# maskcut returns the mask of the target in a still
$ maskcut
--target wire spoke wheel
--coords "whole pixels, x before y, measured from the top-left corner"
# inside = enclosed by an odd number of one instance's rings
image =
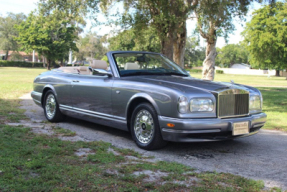
[[[46,111],[46,114],[49,119],[51,119],[55,116],[56,112],[56,100],[53,94],[49,94],[46,99],[45,107]]]
[[[154,121],[152,116],[150,112],[144,109],[141,109],[137,114],[135,119],[134,128],[135,135],[136,137],[140,142],[145,144],[150,142],[153,136],[154,132]]]

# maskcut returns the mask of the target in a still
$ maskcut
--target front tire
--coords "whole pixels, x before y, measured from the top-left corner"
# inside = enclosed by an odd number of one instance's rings
[[[53,122],[58,122],[62,120],[63,120],[64,116],[59,109],[59,106],[54,93],[52,90],[50,90],[46,92],[44,99],[44,104],[43,106],[45,115],[48,121]]]
[[[147,150],[151,150],[158,149],[163,147],[168,143],[162,139],[162,137],[156,111],[155,110],[151,104],[147,103],[141,103],[134,109],[131,120],[131,132],[132,136],[136,143],[139,147]]]

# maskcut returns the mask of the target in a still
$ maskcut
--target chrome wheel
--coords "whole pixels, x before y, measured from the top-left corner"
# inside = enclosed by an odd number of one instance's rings
[[[152,139],[154,132],[154,121],[152,116],[150,112],[144,109],[141,109],[136,115],[135,121],[134,124],[134,132],[137,139],[139,141],[144,144],[149,143]]]
[[[56,110],[56,102],[55,98],[53,94],[49,94],[47,98],[46,97],[46,102],[45,106],[46,114],[49,119],[51,119],[55,116]]]

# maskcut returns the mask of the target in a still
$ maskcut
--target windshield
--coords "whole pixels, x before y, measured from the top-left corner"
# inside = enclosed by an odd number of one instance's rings
[[[189,76],[189,74],[184,70],[180,67],[162,55],[149,53],[118,53],[113,55],[116,62],[117,68],[118,66],[120,76],[146,75],[172,75],[185,76]]]

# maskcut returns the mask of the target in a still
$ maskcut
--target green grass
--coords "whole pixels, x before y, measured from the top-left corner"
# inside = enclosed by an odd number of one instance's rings
[[[65,136],[75,136],[76,134],[76,133],[67,129],[64,129],[60,127],[56,127],[54,128],[53,129],[54,133],[58,135]]]
[[[265,185],[260,181],[256,181],[237,176],[231,174],[219,173],[196,173],[189,167],[176,163],[172,163],[161,161],[154,163],[146,162],[139,159],[137,164],[131,162],[122,155],[116,155],[109,151],[111,144],[104,142],[77,142],[63,141],[54,136],[40,135],[36,135],[29,131],[29,128],[21,127],[15,127],[0,125],[0,191],[147,191],[178,191],[182,190],[201,191],[260,191]],[[144,179],[148,179],[149,175],[145,174],[135,175],[134,171],[145,171],[143,170],[159,171],[170,175],[156,179],[152,182],[145,182]],[[90,155],[86,158],[78,157],[73,153],[81,148],[90,148],[94,154]],[[183,183],[179,184],[175,182],[182,181],[188,182],[192,178],[198,178],[188,187]],[[119,148],[118,152],[123,152]]]
[[[287,131],[287,121],[286,123],[287,117],[287,88],[260,88],[262,87],[258,88],[261,92],[263,96],[263,110],[267,115],[267,122],[264,127],[264,129],[267,129]]]
[[[28,92],[33,90],[33,81],[35,77],[46,70],[46,69],[23,68],[13,67],[0,67],[0,76],[1,80],[0,87],[0,123],[11,121],[18,121],[26,117],[23,114],[23,110],[18,108],[19,104],[19,97]]]
[[[269,78],[266,76],[260,76],[246,75],[242,75],[222,74],[215,74],[215,78],[214,81],[230,82],[230,80],[232,80],[236,83],[241,84],[253,86],[267,86],[265,87],[274,86],[280,86],[287,87],[287,82],[286,77],[278,77],[272,76]],[[200,78],[202,77],[201,73],[191,73],[191,76],[196,78]]]

